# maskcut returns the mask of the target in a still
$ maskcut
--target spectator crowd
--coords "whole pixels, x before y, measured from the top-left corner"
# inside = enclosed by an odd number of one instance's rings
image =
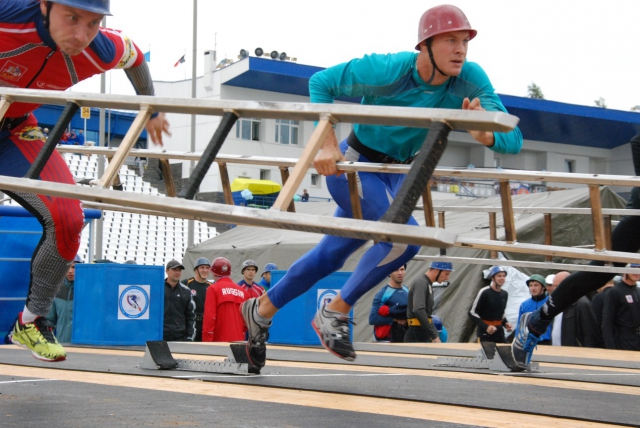
[[[193,276],[180,281],[186,267],[175,259],[166,264],[164,290],[164,325],[163,340],[170,341],[225,342],[246,340],[246,327],[241,315],[240,305],[249,298],[262,296],[271,286],[271,272],[279,268],[273,263],[267,263],[261,271],[254,260],[246,260],[235,269],[225,257],[218,257],[211,262],[204,256],[195,261]],[[640,274],[624,274],[605,284],[593,295],[583,297],[568,309],[557,316],[538,345],[593,347],[640,351]],[[433,261],[425,273],[407,285],[403,282],[407,273],[406,264],[390,274],[389,279],[375,294],[369,316],[373,342],[410,342],[439,343],[447,341],[448,333],[441,317],[436,314],[437,306],[433,287],[447,286],[454,273],[452,263]],[[486,280],[488,284],[479,290],[469,309],[468,316],[475,326],[478,341],[509,343],[521,327],[518,322],[514,329],[505,314],[509,295],[503,288],[508,275],[506,267],[494,266],[489,269]],[[75,265],[83,261],[77,256],[71,265],[47,318],[54,327],[61,343],[71,342],[75,272]],[[531,297],[520,304],[518,317],[541,307],[569,272],[563,271],[544,277],[535,273],[525,281]],[[237,283],[231,280],[232,273],[236,273],[240,270],[241,280]],[[260,272],[260,282],[254,281]],[[628,267],[640,267],[633,264]]]

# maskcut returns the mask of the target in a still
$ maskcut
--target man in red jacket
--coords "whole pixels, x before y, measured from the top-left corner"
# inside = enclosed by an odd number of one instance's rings
[[[209,286],[206,293],[202,338],[202,342],[228,342],[244,340],[246,328],[240,312],[240,306],[246,299],[246,294],[241,287],[234,283],[229,277],[231,273],[231,264],[227,258],[219,257],[214,260],[211,269],[215,283]]]
[[[123,68],[138,95],[154,95],[153,83],[142,51],[127,37],[118,31],[99,27],[104,15],[110,15],[110,0],[1,0],[0,8],[0,87],[48,90],[66,90],[81,81],[111,69]],[[71,263],[78,251],[84,219],[81,203],[76,200],[17,192],[5,192],[34,215],[43,226],[42,238],[32,256],[29,291],[25,307],[19,315],[9,338],[13,343],[25,346],[31,350],[34,357],[46,361],[60,361],[66,358],[65,350],[58,342],[46,318],[58,289]],[[32,112],[40,105],[29,103],[12,103],[0,121],[0,174],[15,177],[24,177],[45,143],[45,138]],[[61,154],[54,152],[39,175],[39,180],[70,184],[76,184]],[[162,132],[168,132],[169,126],[163,114],[154,113],[146,127],[153,142],[162,145]]]

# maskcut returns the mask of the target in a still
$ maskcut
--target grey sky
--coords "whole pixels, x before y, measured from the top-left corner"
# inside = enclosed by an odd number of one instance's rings
[[[636,76],[640,63],[635,32],[640,11],[640,2],[633,0],[610,0],[606,2],[493,0],[460,0],[451,2],[464,11],[479,35],[470,43],[468,59],[478,63],[485,69],[498,93],[525,96],[530,82],[536,82],[549,100],[593,106],[596,99],[603,96],[609,108],[627,110],[640,103],[640,85]],[[259,46],[269,50],[285,51],[298,59],[298,63],[325,67],[373,52],[382,53],[412,50],[417,38],[417,24],[422,12],[440,2],[405,0],[396,1],[382,0],[324,0],[320,2],[286,0],[225,2],[210,0],[198,0],[198,18],[197,75],[203,75],[202,52],[214,48],[214,37],[217,32],[218,59],[236,58],[241,47],[252,51]],[[150,66],[154,79],[170,81],[190,78],[192,54],[192,0],[111,0],[113,16],[108,18],[107,26],[125,31],[144,51],[151,50]],[[115,71],[111,87],[112,93],[132,93],[122,72]],[[79,85],[74,90],[91,92],[100,90],[96,78]],[[173,65],[185,52],[187,61],[178,67]]]

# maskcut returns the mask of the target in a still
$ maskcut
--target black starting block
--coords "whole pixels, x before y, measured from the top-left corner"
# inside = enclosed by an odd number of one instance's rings
[[[436,366],[481,369],[505,372],[538,371],[539,367],[538,363],[529,364],[526,369],[523,369],[515,363],[512,354],[510,344],[497,344],[493,342],[481,342],[481,347],[477,355],[473,358],[445,357],[440,357],[437,359]]]
[[[190,359],[174,359],[168,344],[166,341],[147,341],[146,348],[140,368],[154,370],[180,370],[196,372],[218,373],[244,375],[253,374],[260,374],[260,369],[254,366],[250,365],[246,353],[246,342],[239,342],[231,343],[230,346],[233,357],[224,360],[219,362]]]

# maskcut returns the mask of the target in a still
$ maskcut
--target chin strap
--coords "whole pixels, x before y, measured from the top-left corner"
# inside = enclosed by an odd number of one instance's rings
[[[43,25],[46,30],[49,30],[49,21],[50,11],[53,5],[54,4],[49,1],[48,0],[45,6],[46,8],[46,13],[47,14],[43,15]]]
[[[431,44],[432,40],[431,39],[427,39],[425,43],[426,46],[428,50],[429,56],[432,66],[432,72],[430,78],[424,83],[428,84],[432,84],[431,83],[435,77],[436,70],[442,75],[446,77],[448,77],[448,75],[443,72],[438,67],[433,56],[433,53],[431,48]]]

